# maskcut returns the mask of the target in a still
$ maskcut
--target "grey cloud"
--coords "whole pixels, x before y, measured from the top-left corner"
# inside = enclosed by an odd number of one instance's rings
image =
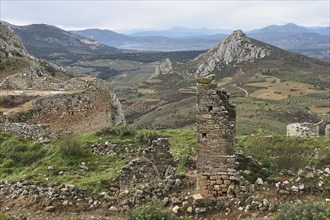
[[[56,25],[66,29],[74,28],[79,29],[95,27],[117,30],[145,28],[163,29],[177,25],[195,28],[199,27],[240,29],[247,30],[272,24],[283,24],[289,22],[294,22],[298,24],[311,26],[318,25],[322,26],[329,25],[329,13],[330,1],[7,1],[1,0],[1,10],[0,19],[18,24],[35,23],[44,23]]]

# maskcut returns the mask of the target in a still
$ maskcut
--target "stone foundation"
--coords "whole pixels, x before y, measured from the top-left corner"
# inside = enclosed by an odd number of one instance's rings
[[[198,173],[197,182],[197,187],[202,196],[207,197],[219,197],[226,196],[241,197],[245,197],[249,196],[252,191],[250,188],[249,182],[242,178],[236,168],[238,168],[238,164],[236,161],[237,159],[235,155],[230,156],[212,156],[213,162],[218,161],[218,166],[211,168],[204,168]]]

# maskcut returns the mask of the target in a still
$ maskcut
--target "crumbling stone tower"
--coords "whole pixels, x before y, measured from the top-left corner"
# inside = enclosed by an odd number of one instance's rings
[[[225,91],[218,88],[214,82],[214,75],[210,75],[205,77],[197,79],[197,89],[196,93],[197,99],[197,190],[203,197],[219,197],[228,195],[239,196],[248,193],[248,182],[242,177],[241,177],[236,169],[239,163],[236,162],[236,158],[234,146],[235,133],[236,115],[235,107],[229,101],[229,94]]]

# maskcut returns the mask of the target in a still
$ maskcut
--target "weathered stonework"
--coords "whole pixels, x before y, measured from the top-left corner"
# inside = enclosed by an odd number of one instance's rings
[[[287,136],[319,136],[319,126],[314,124],[308,123],[304,122],[306,123],[293,123],[288,125],[287,128]]]
[[[172,174],[172,169],[171,165],[173,161],[173,157],[169,151],[169,144],[167,138],[159,138],[153,141],[151,147],[145,149],[142,153],[142,157],[132,161],[126,166],[121,170],[119,177],[119,181],[121,188],[127,186],[135,186],[142,183],[147,183],[153,180],[157,177],[163,179],[168,175]]]
[[[330,124],[327,124],[325,128],[325,136],[326,136],[330,137]]]
[[[229,101],[229,95],[226,91],[219,89],[215,83],[213,83],[214,75],[210,75],[207,77],[197,79],[197,90],[196,94],[197,98],[197,190],[203,197],[219,197],[228,195],[233,196],[244,197],[250,193],[249,183],[238,173],[239,163],[235,154],[234,143],[235,134],[236,114],[235,107]]]

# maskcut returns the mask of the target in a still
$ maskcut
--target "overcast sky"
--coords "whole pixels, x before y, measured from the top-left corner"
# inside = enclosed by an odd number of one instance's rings
[[[0,19],[16,25],[23,25],[35,23],[44,23],[54,25],[67,30],[73,30],[91,28],[103,28],[122,32],[126,30],[139,29],[166,29],[175,26],[182,26],[190,28],[200,28],[204,27],[214,29],[238,29],[249,30],[275,24],[279,25],[287,23],[295,23],[299,25],[310,26],[329,26],[330,20],[330,0],[279,1],[263,0],[255,1],[245,0],[237,1],[239,0],[226,1],[222,0],[214,1],[144,1],[140,0],[132,1],[77,1],[41,0],[35,1],[23,0],[19,1],[13,0],[0,0],[0,6],[1,10]]]

